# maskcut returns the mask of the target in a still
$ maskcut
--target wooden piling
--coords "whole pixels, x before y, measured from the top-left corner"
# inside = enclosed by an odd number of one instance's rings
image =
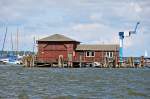
[[[140,67],[144,67],[145,63],[144,58],[144,56],[141,56],[140,61]]]
[[[24,56],[22,60],[24,66],[27,67],[34,67],[35,62],[34,64],[35,59],[35,56],[33,55],[27,55],[29,56]]]

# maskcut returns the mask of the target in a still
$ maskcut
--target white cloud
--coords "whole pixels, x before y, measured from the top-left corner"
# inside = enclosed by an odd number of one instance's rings
[[[105,26],[101,24],[95,23],[91,24],[78,24],[72,28],[74,29],[72,30],[79,31],[84,31],[95,30],[100,28],[104,28]]]
[[[118,35],[115,29],[116,28],[111,28],[110,26],[98,23],[93,23],[89,24],[78,24],[74,26],[73,25],[71,32],[77,34],[74,36],[76,36],[85,42],[92,43],[118,43],[117,36],[118,38],[117,34]]]
[[[103,17],[102,13],[95,13],[93,14],[92,12],[92,16],[91,14],[90,19],[94,21],[98,21],[103,19]]]
[[[142,10],[142,6],[141,8],[140,5],[136,3],[132,3],[134,2],[130,3],[130,5],[136,13],[141,13],[143,9]]]

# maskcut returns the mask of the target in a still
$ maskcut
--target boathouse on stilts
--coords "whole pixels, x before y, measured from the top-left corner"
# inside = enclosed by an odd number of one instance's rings
[[[90,45],[80,44],[80,42],[72,39],[60,34],[55,34],[41,39],[37,41],[38,47],[38,51],[37,55],[36,62],[35,62],[37,66],[42,66],[59,67],[85,67],[89,66],[90,67],[94,66],[103,67],[116,67],[119,55],[119,45],[115,44],[109,45],[105,44],[99,45],[98,44]]]

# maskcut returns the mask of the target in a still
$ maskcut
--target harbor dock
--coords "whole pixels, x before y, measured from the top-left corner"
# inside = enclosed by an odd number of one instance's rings
[[[36,58],[37,60],[36,56],[32,55],[28,55],[30,56],[25,56],[22,61],[24,67],[45,67],[60,68],[84,68],[88,67],[99,68],[136,68],[149,67],[150,65],[150,58],[144,58],[143,56],[141,57],[123,57],[124,61],[123,63],[119,63],[118,61],[114,59],[110,60],[111,59],[107,60],[103,61],[105,62],[88,62],[84,61],[80,62],[81,61],[77,61],[71,62],[74,64],[70,64],[70,62],[69,61],[65,61],[61,60],[60,62],[60,60],[56,62],[47,62],[37,61]]]
[[[57,34],[56,34],[37,40],[37,45],[38,51],[36,55],[28,55],[23,58],[23,65],[26,67],[52,67],[71,68],[75,68],[90,67],[109,68],[130,68],[143,67],[149,65],[149,58],[143,57],[145,56],[137,57],[120,57],[119,54],[119,45],[117,44],[80,44],[80,42],[72,39],[63,35]],[[119,60],[121,59],[122,61]]]

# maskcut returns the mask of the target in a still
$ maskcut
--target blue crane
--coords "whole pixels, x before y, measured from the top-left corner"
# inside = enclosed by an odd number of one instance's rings
[[[119,32],[120,46],[119,52],[120,62],[123,62],[123,41],[125,37],[129,37],[133,34],[137,34],[136,33],[137,28],[140,23],[141,22],[137,22],[134,30],[133,31],[129,31],[127,35],[126,36],[124,32]]]

